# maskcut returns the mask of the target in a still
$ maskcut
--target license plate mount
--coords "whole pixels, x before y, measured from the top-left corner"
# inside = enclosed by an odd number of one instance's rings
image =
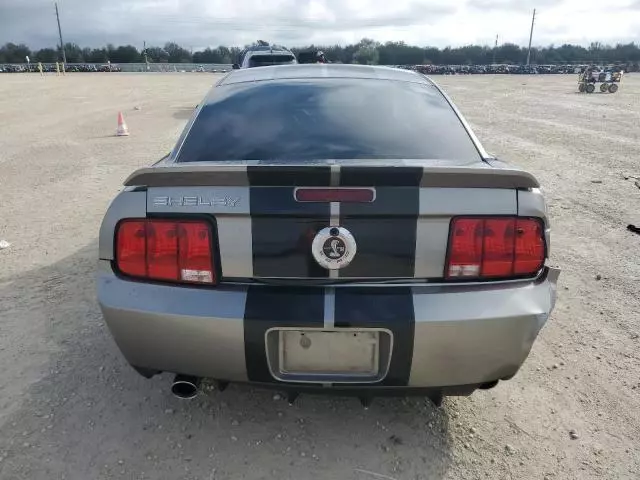
[[[331,330],[317,329],[283,328],[267,331],[267,352],[271,372],[274,377],[283,381],[329,383],[371,383],[380,381],[386,376],[391,353],[392,335],[390,331],[383,329],[335,329]]]

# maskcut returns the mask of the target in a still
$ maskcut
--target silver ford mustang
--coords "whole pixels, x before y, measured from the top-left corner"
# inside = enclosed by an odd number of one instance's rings
[[[439,403],[445,395],[467,395],[479,388],[485,389],[516,375],[555,305],[558,271],[546,265],[549,248],[549,226],[545,202],[535,177],[489,156],[447,96],[429,78],[414,72],[380,67],[316,64],[236,70],[221,79],[195,111],[172,152],[154,165],[133,172],[109,208],[101,226],[99,244],[98,298],[106,323],[127,361],[144,377],[167,371],[177,374],[171,391],[184,399],[196,396],[200,379],[209,377],[223,390],[229,382],[248,382],[287,391],[291,402],[302,391],[357,395],[366,405],[373,396],[418,393]]]

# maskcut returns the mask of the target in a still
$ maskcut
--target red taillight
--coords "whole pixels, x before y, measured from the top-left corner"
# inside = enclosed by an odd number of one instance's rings
[[[146,251],[146,222],[144,221],[127,221],[120,224],[118,229],[116,245],[116,259],[119,270],[124,274],[133,276],[142,277],[147,276]]]
[[[514,275],[523,275],[538,271],[543,266],[545,253],[544,232],[541,222],[531,219],[518,219],[516,223],[515,259],[514,270]]]
[[[484,239],[481,276],[486,277],[500,277],[511,276],[514,263],[514,237],[515,219],[503,218],[498,219],[488,219],[484,221]]]
[[[448,276],[453,277],[463,276],[466,277],[470,276],[474,277],[479,276],[482,262],[482,231],[483,221],[478,219],[461,219],[455,219],[451,227]]]
[[[216,278],[212,254],[212,236],[210,227],[206,222],[190,221],[156,220],[155,219],[141,220],[136,219],[120,221],[116,235],[116,262],[118,270],[125,275],[153,280],[210,284],[215,283]]]
[[[448,261],[445,272],[445,277],[450,279],[495,278],[504,278],[535,275],[544,265],[545,257],[545,247],[544,230],[541,220],[533,218],[503,217],[475,217],[471,218],[454,218],[451,223],[448,251]]]
[[[149,221],[147,224],[147,253],[146,257],[148,276],[150,278],[161,280],[175,281],[179,280],[178,259],[178,242],[177,225],[175,222],[163,221]]]
[[[375,190],[371,188],[303,188],[295,189],[294,194],[295,200],[299,202],[373,202],[375,199]]]
[[[206,283],[214,283],[214,272],[212,267],[211,246],[210,230],[207,224],[199,223],[182,223],[178,225],[180,230],[179,243],[179,264],[180,279],[187,282]]]

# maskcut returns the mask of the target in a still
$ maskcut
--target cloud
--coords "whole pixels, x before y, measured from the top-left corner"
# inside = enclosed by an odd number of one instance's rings
[[[141,49],[144,40],[149,45],[162,45],[168,41],[174,41],[188,48],[196,49],[223,44],[240,46],[261,39],[291,46],[356,42],[364,36],[380,41],[403,40],[410,44],[442,46],[475,43],[492,44],[497,33],[501,42],[527,43],[532,8],[538,8],[534,44],[563,43],[572,39],[590,36],[585,42],[598,40],[604,42],[629,41],[639,38],[626,8],[640,0],[610,0],[606,3],[586,3],[578,0],[262,0],[58,0],[64,40],[86,46],[96,47],[108,44],[132,44]],[[26,43],[33,48],[53,46],[59,41],[52,0],[0,0],[0,44],[10,41]]]
[[[534,8],[539,8],[547,6],[552,6],[558,4],[558,0],[469,0],[466,5],[471,8],[487,12],[489,11],[512,12],[532,12]]]

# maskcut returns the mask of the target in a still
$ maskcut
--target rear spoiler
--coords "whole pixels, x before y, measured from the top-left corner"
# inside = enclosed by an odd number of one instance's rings
[[[534,176],[522,170],[510,168],[493,168],[487,164],[480,164],[476,167],[436,166],[390,165],[373,166],[369,163],[353,165],[347,164],[351,168],[363,168],[363,174],[383,168],[390,185],[394,184],[393,178],[396,167],[399,175],[406,177],[407,168],[411,168],[422,178],[413,185],[422,187],[443,188],[485,188],[524,189],[539,188],[540,184]],[[134,172],[124,182],[125,186],[169,187],[188,186],[258,186],[255,182],[249,182],[247,174],[247,165],[209,164],[203,165],[185,164],[180,165],[145,167]],[[310,166],[285,164],[263,165],[248,168],[259,168],[265,173],[276,175],[280,174],[287,177],[286,185],[290,185],[292,179],[298,177],[303,184],[305,178],[309,178]],[[273,177],[269,180],[265,185],[274,185]],[[327,164],[314,164],[315,167],[329,166]]]

